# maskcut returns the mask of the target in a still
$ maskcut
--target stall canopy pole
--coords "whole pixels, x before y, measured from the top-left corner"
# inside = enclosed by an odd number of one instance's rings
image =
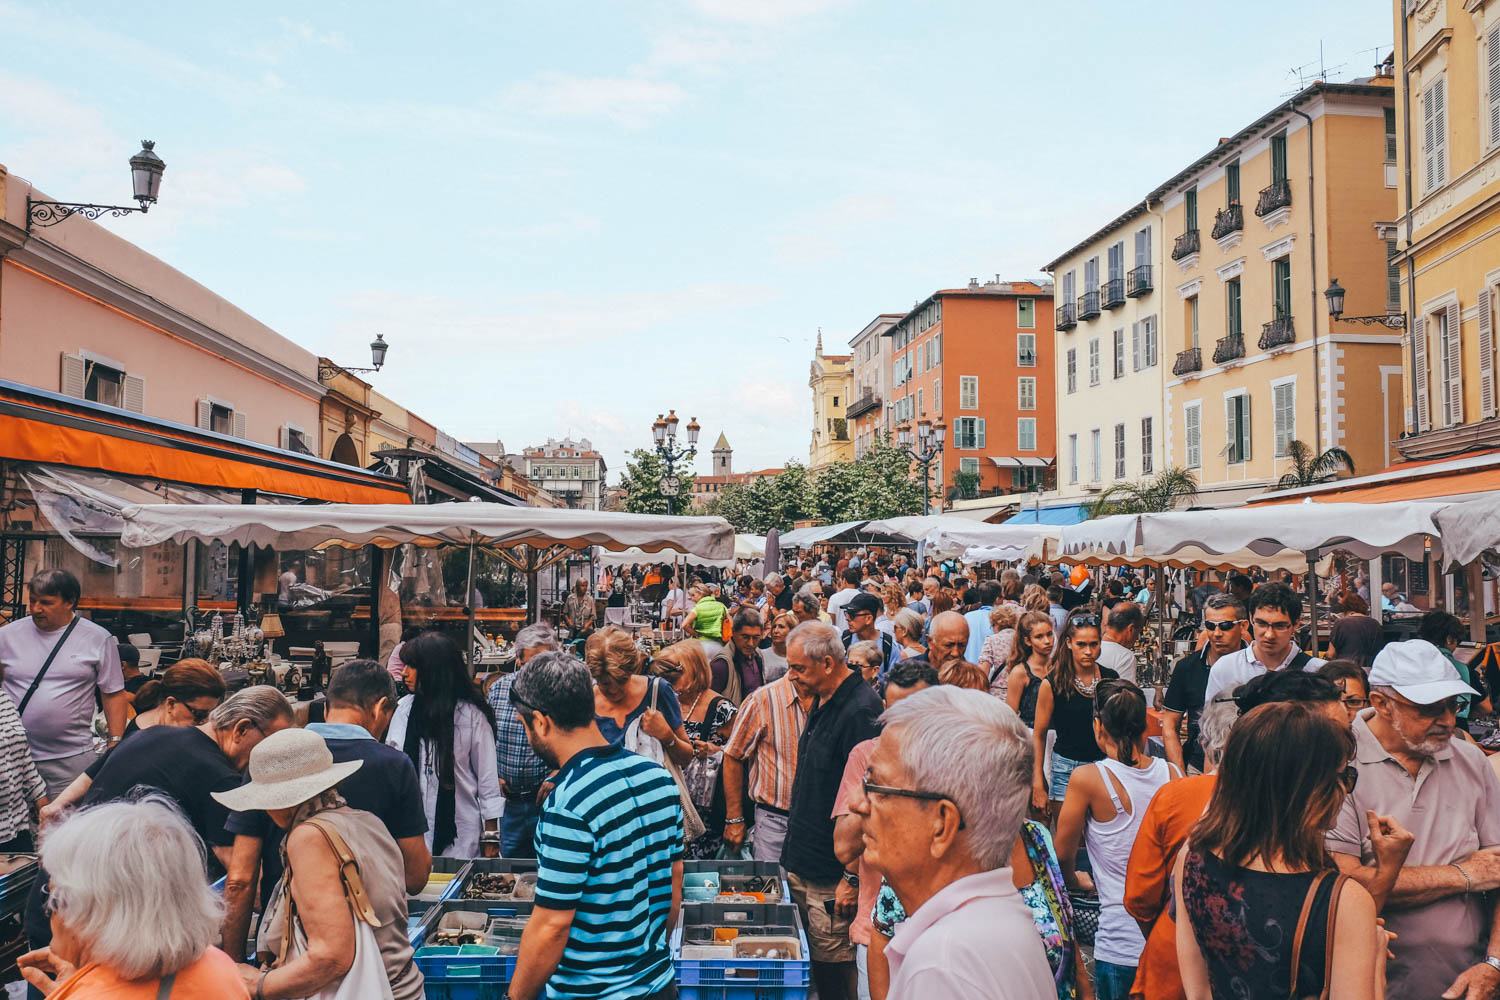
[[[1317,585],[1316,564],[1318,556],[1317,550],[1312,550],[1305,553],[1307,561],[1307,568],[1305,580],[1306,601],[1309,615],[1309,635],[1307,652],[1313,656],[1318,656],[1318,631],[1316,614],[1318,589]]]
[[[252,544],[243,542],[240,547],[237,577],[237,600],[238,610],[243,614],[249,611],[253,603],[253,577]],[[242,505],[256,505],[257,493],[256,489],[246,489],[242,491],[241,501]]]
[[[371,568],[370,579],[370,630],[369,639],[371,647],[370,658],[380,660],[381,597],[385,586],[383,559],[383,550],[373,544],[368,547]]]
[[[182,609],[184,646],[195,629],[194,612],[198,587],[197,578],[197,570],[199,543],[197,539],[189,539],[184,546],[184,564]]]
[[[1465,566],[1468,595],[1469,629],[1471,641],[1483,645],[1487,640],[1483,570],[1481,562],[1477,559]]]
[[[465,653],[466,662],[471,672],[474,668],[474,636],[476,613],[473,600],[475,568],[475,541],[471,538],[468,545],[468,554],[465,591],[464,595],[467,612],[467,619]]]

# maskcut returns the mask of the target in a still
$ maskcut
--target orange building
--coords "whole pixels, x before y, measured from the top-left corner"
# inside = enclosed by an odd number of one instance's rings
[[[967,288],[940,290],[919,303],[883,335],[892,338],[890,389],[891,426],[914,425],[919,419],[942,420],[947,426],[944,450],[932,464],[933,491],[945,494],[959,471],[977,473],[980,493],[1007,493],[1041,489],[1051,480],[1046,471],[1056,460],[1052,285],[1030,281],[990,282],[971,281]]]

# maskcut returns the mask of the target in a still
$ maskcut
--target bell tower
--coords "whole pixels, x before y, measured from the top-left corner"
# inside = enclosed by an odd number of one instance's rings
[[[732,448],[723,432],[721,432],[712,450],[713,462],[713,474],[717,476],[723,476],[732,474]]]

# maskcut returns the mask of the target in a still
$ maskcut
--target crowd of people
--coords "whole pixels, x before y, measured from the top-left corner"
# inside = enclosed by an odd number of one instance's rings
[[[807,936],[814,994],[821,1000],[963,998],[1500,997],[1500,777],[1465,728],[1491,710],[1481,672],[1455,655],[1462,628],[1442,610],[1424,615],[1417,640],[1386,643],[1378,621],[1353,608],[1334,626],[1326,661],[1295,643],[1302,597],[1283,580],[1204,579],[1186,593],[1193,638],[1162,692],[1140,686],[1136,653],[1157,591],[1122,575],[1102,582],[1007,568],[992,580],[962,568],[858,549],[763,575],[677,581],[660,566],[661,612],[691,636],[648,655],[626,629],[600,625],[584,589],[566,613],[576,653],[540,622],[517,633],[515,671],[474,679],[457,644],[437,631],[407,635],[389,664],[354,659],[331,674],[324,721],[298,727],[291,703],[270,686],[227,692],[216,667],[184,659],[148,681],[129,672],[109,635],[77,614],[78,581],[57,570],[31,580],[30,617],[0,628],[0,840],[11,850],[41,849],[19,970],[38,995],[57,997],[422,997],[424,982],[407,935],[407,897],[426,886],[435,856],[534,858],[538,885],[508,995],[663,1000],[676,996],[670,942],[687,859],[747,857],[780,865]],[[96,747],[96,711],[108,735]]]

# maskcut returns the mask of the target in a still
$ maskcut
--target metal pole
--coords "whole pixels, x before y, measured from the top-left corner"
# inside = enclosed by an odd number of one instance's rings
[[[383,569],[383,550],[377,546],[370,545],[371,578],[370,591],[370,630],[371,658],[379,659],[380,647],[380,634],[381,592],[386,588]]]
[[[1469,629],[1471,641],[1483,645],[1486,641],[1485,596],[1483,590],[1483,569],[1480,561],[1476,559],[1465,567],[1468,596]]]
[[[1318,637],[1316,613],[1317,609],[1317,581],[1316,570],[1317,550],[1305,552],[1307,563],[1307,570],[1305,580],[1306,601],[1308,608],[1309,620],[1308,653],[1314,656],[1318,655]]]
[[[468,554],[465,591],[465,601],[464,605],[467,610],[467,617],[465,651],[465,658],[471,673],[474,669],[474,660],[473,656],[475,623],[476,615],[473,601],[475,566],[475,543],[472,539],[468,545]]]

